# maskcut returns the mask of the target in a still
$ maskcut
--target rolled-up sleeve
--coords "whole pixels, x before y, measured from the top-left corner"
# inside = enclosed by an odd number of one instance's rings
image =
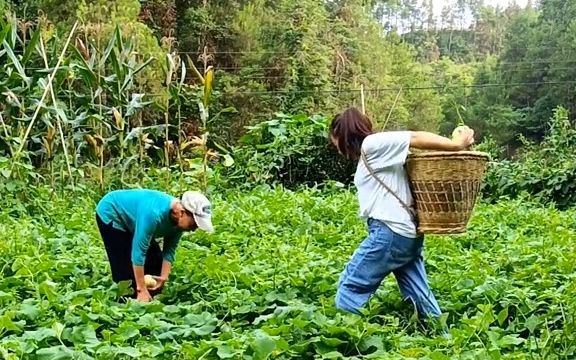
[[[372,134],[366,138],[363,144],[362,149],[366,154],[367,159],[374,168],[379,169],[404,164],[407,158],[409,150],[411,133],[408,131],[390,131]]]

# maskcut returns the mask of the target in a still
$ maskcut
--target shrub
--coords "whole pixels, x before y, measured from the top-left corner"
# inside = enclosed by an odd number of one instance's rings
[[[247,128],[247,132],[240,140],[240,146],[235,150],[236,165],[229,176],[235,181],[244,182],[248,180],[252,183],[279,182],[286,186],[291,187],[303,184],[314,185],[330,179],[344,183],[350,183],[354,172],[354,164],[341,158],[329,143],[327,134],[329,120],[324,116],[288,115],[279,113],[272,119]]]

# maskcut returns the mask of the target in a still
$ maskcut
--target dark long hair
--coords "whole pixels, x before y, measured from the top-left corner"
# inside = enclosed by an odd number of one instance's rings
[[[359,159],[363,140],[373,132],[371,120],[355,107],[350,107],[343,112],[335,116],[330,126],[330,137],[336,141],[338,149],[346,158],[355,160]]]

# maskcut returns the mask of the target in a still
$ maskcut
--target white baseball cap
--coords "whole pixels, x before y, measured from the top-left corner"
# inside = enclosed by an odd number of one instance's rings
[[[207,232],[214,232],[214,229],[211,218],[211,203],[202,193],[194,191],[186,191],[182,196],[181,202],[184,208],[193,214],[196,223],[199,228]]]

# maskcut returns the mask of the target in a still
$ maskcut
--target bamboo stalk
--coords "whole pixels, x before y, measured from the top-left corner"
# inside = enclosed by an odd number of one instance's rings
[[[362,113],[364,114],[366,113],[365,104],[365,100],[364,87],[362,83],[360,86],[361,104]]]
[[[73,190],[74,188],[74,182],[71,170],[66,143],[64,136],[62,127],[61,122],[65,119],[61,119],[58,111],[58,107],[57,102],[55,96],[53,87],[51,83],[46,86],[49,88],[53,105],[56,110],[57,120],[57,126],[60,134],[61,140],[66,162],[68,172]],[[45,65],[46,69],[50,68],[49,67],[43,40],[40,35],[40,44],[42,55]]]
[[[99,165],[98,172],[98,177],[101,191],[105,190],[104,189],[104,158],[103,160],[104,152],[104,142],[101,143],[98,148]],[[99,15],[99,19],[97,24],[96,39],[96,47],[100,52],[101,46],[102,28],[102,24]],[[102,61],[103,57],[101,56],[98,60],[98,65],[97,69],[98,77],[98,86],[101,87],[102,75],[102,70],[103,66]],[[102,114],[103,103],[102,99],[103,95],[103,91],[98,94],[98,107],[99,115],[101,119],[103,118]],[[100,137],[100,139],[104,139],[104,132],[102,122],[98,122],[98,134]]]
[[[30,134],[31,129],[39,113],[41,106],[43,106],[44,102],[52,83],[54,77],[58,70],[66,52],[69,45],[72,37],[77,27],[78,23],[77,20],[70,32],[64,47],[60,55],[57,63],[54,69],[48,78],[48,83],[38,104],[32,118],[30,123],[25,133],[19,148],[17,152],[14,155],[11,169],[12,171],[16,160],[22,151]]]
[[[392,112],[395,107],[400,95],[402,91],[402,86],[401,86],[397,94],[394,102],[391,109],[390,110],[386,120],[382,128],[382,130],[384,130],[391,116]]]

